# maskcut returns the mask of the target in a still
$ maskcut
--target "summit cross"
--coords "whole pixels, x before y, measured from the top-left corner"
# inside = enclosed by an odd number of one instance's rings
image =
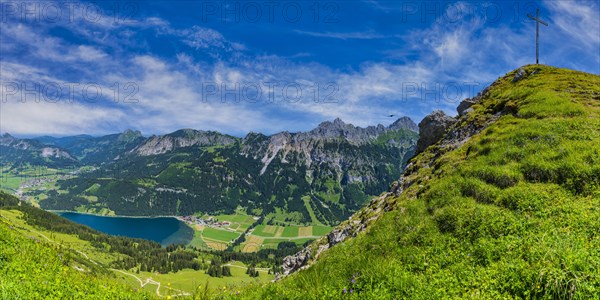
[[[540,8],[536,9],[536,15],[535,17],[530,14],[527,15],[528,17],[529,18],[535,21],[536,21],[536,64],[539,64],[539,25],[540,23],[546,26],[548,26],[548,23],[545,22],[540,19],[539,13],[539,9]]]

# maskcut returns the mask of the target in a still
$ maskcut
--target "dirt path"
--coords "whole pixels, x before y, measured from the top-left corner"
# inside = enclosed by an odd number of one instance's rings
[[[224,265],[225,266],[226,266],[245,269],[248,267],[237,266],[239,265],[233,265],[229,263]],[[261,268],[255,267],[256,270],[263,272],[268,272],[269,270],[269,268]]]
[[[144,281],[142,281],[142,279],[135,275],[121,270],[115,269],[110,268],[110,270],[124,274],[132,277],[136,279],[140,284],[142,288],[148,284],[157,286],[156,291],[156,295],[160,297],[165,297],[160,294],[161,283],[152,279],[153,278],[148,278]],[[171,295],[169,295],[175,297],[180,296],[190,296],[191,294],[184,292],[180,290],[168,287],[167,288],[174,291],[179,292],[179,294]]]
[[[29,229],[33,232],[44,238],[48,241],[56,244],[60,244],[59,243],[49,238],[45,235],[44,234],[33,229]],[[94,264],[98,265],[98,263],[90,258],[89,257],[88,255],[83,252],[79,250],[74,249],[70,249],[78,253]]]

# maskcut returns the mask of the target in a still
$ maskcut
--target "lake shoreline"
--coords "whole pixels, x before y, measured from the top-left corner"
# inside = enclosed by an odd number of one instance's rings
[[[66,210],[47,210],[50,212],[79,224],[86,226],[103,233],[115,236],[124,236],[132,238],[138,238],[155,241],[165,247],[171,244],[189,244],[194,236],[194,230],[187,225],[182,219],[175,216],[154,216],[150,217],[142,216],[110,216]]]
[[[179,220],[182,220],[183,216],[169,215],[146,216],[134,215],[106,215],[94,213],[69,210],[46,210],[46,211],[54,213],[75,213],[89,215],[103,217],[111,217],[120,218],[118,217],[127,218],[175,218]]]

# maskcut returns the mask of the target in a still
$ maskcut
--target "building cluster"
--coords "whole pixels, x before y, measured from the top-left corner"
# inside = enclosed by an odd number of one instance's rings
[[[196,224],[204,226],[219,227],[229,227],[232,223],[228,221],[219,221],[215,218],[211,216],[205,219],[201,217],[191,215],[189,216],[184,216],[180,217],[180,220],[189,224]]]

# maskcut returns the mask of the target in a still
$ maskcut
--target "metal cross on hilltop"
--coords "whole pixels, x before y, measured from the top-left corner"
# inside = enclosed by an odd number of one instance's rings
[[[539,25],[540,23],[546,26],[549,24],[543,21],[539,18],[539,9],[540,8],[536,9],[536,15],[535,17],[530,14],[527,14],[528,18],[532,19],[532,20],[536,21],[536,64],[539,64]]]

